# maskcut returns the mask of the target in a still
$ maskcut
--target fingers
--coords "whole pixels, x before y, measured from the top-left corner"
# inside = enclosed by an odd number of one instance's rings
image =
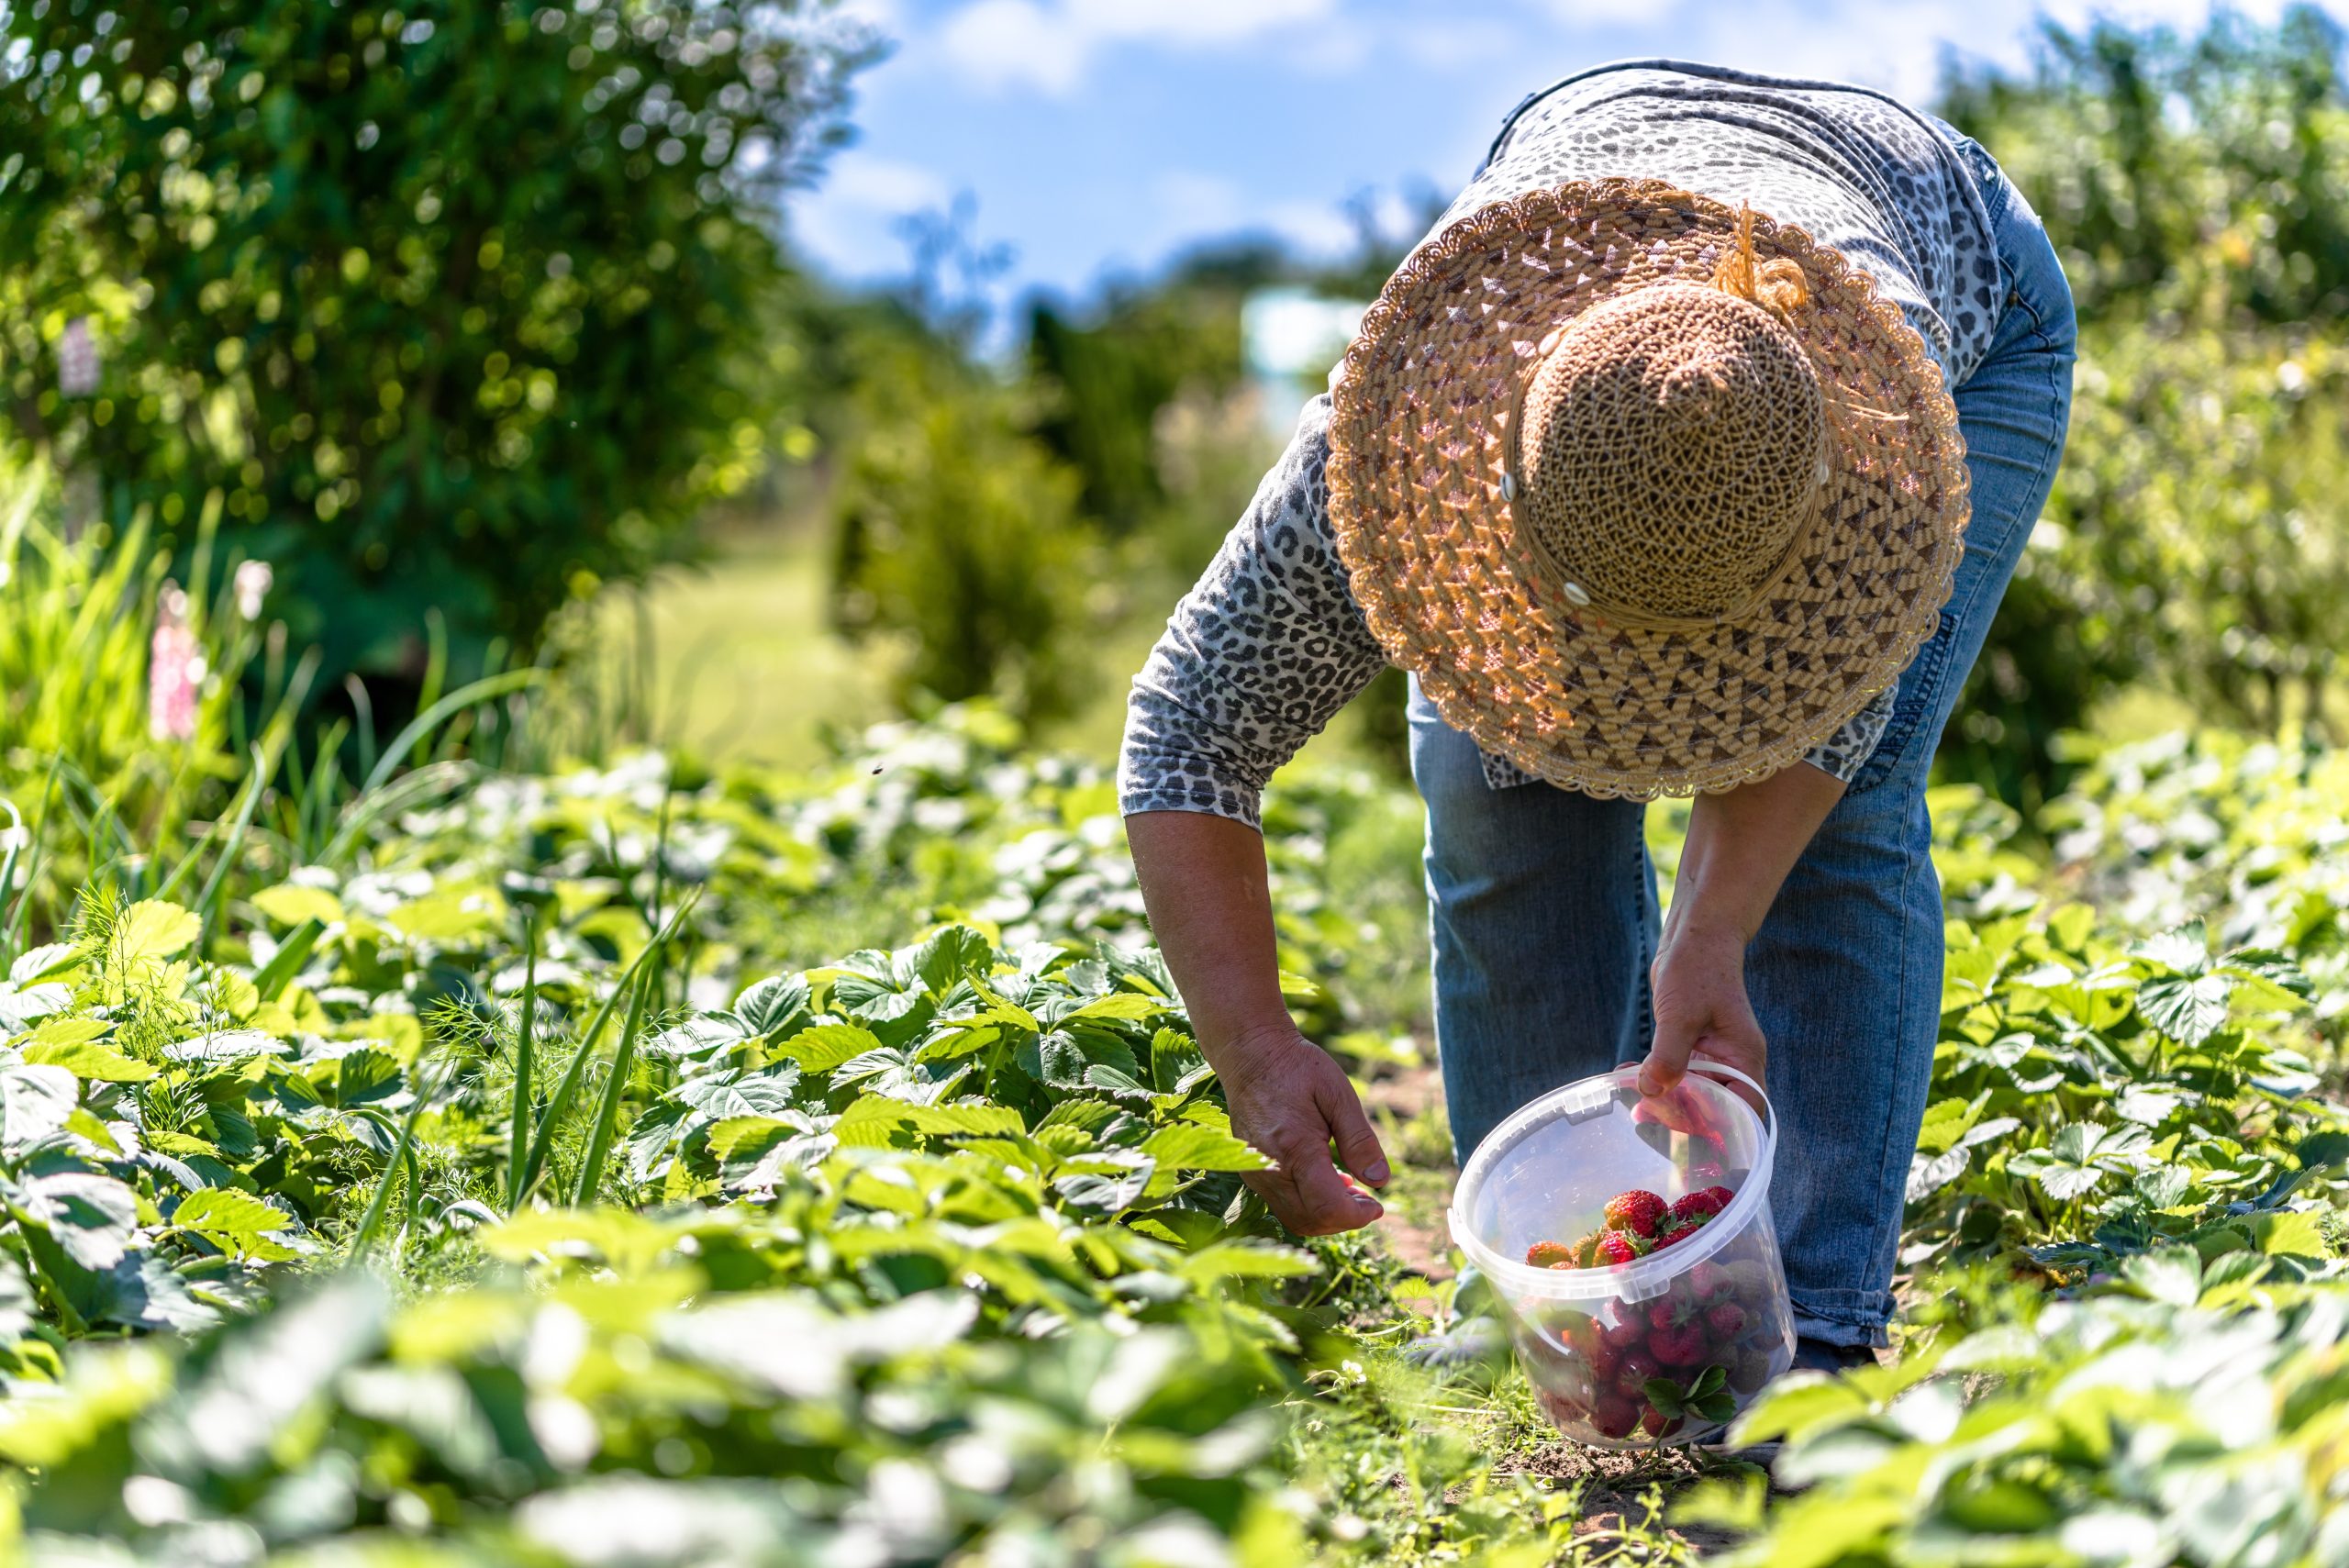
[[[1668,1014],[1659,1006],[1656,1022],[1656,1030],[1651,1049],[1641,1068],[1639,1086],[1642,1095],[1660,1097],[1677,1086],[1685,1077],[1687,1064],[1700,1037],[1698,1029]]]
[[[1316,1102],[1332,1132],[1339,1157],[1348,1171],[1373,1186],[1383,1186],[1389,1178],[1389,1170],[1379,1140],[1365,1114],[1353,1086],[1332,1063],[1332,1070],[1316,1087]]]
[[[1299,1217],[1291,1226],[1301,1234],[1322,1235],[1359,1229],[1383,1218],[1384,1207],[1366,1194],[1350,1186],[1339,1173],[1324,1142],[1309,1146],[1295,1157],[1293,1168]]]
[[[1329,1130],[1310,1105],[1299,1107],[1299,1119],[1265,1138],[1259,1147],[1278,1163],[1276,1169],[1251,1173],[1247,1180],[1292,1231],[1308,1236],[1326,1235],[1363,1228],[1383,1217],[1384,1207],[1367,1194],[1350,1185],[1339,1173],[1330,1157]]]

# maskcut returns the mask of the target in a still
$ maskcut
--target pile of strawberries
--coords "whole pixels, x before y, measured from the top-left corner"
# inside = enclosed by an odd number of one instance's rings
[[[1562,1422],[1582,1422],[1610,1440],[1629,1437],[1635,1429],[1651,1438],[1671,1437],[1687,1417],[1676,1402],[1659,1408],[1650,1381],[1664,1378],[1684,1388],[1701,1387],[1708,1367],[1722,1369],[1709,1384],[1750,1396],[1768,1380],[1773,1345],[1783,1341],[1785,1329],[1766,1311],[1751,1311],[1738,1297],[1754,1295],[1762,1281],[1744,1278],[1750,1265],[1708,1260],[1697,1263],[1662,1296],[1638,1304],[1609,1300],[1596,1318],[1577,1311],[1557,1314],[1549,1325],[1579,1367],[1575,1376],[1559,1381],[1566,1392],[1542,1391],[1543,1402]]]
[[[1690,1235],[1728,1207],[1734,1195],[1727,1186],[1714,1185],[1692,1192],[1668,1206],[1657,1193],[1636,1189],[1618,1195],[1605,1206],[1601,1226],[1573,1242],[1538,1241],[1528,1248],[1525,1261],[1531,1266],[1569,1269],[1620,1265],[1670,1246]]]

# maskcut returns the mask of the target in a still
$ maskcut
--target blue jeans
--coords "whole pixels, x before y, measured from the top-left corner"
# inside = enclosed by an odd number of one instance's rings
[[[1791,873],[1746,958],[1748,993],[1771,1049],[1766,1084],[1783,1127],[1771,1195],[1800,1334],[1842,1345],[1883,1343],[1908,1172],[1925,1104],[1940,1018],[1944,921],[1924,794],[1933,751],[2053,483],[2068,422],[2076,336],[2070,292],[2040,221],[1979,147],[1960,139],[1989,207],[2009,295],[1991,350],[1954,394],[1971,470],[1973,508],[1963,559],[1937,631],[1902,677],[1887,730]],[[1415,684],[1410,707],[1412,766],[1429,812],[1425,865],[1431,904],[1436,1031],[1456,1152],[1464,1157],[1507,1114],[1552,1087],[1644,1056],[1653,1029],[1647,979],[1660,929],[1642,806],[1534,784],[1496,790],[1486,784],[1475,744],[1442,723]]]

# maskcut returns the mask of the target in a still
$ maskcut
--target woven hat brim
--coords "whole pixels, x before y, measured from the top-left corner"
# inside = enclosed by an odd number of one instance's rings
[[[1823,520],[1780,585],[1736,619],[1692,632],[1614,627],[1562,596],[1518,531],[1503,486],[1511,403],[1545,333],[1609,295],[1666,279],[1707,281],[1740,217],[1722,203],[1657,182],[1606,180],[1536,191],[1466,216],[1420,249],[1389,281],[1347,354],[1333,393],[1329,478],[1331,528],[1370,629],[1392,660],[1415,673],[1440,716],[1487,751],[1547,781],[1598,796],[1641,799],[1727,790],[1800,762],[1898,678],[1934,628],[1953,585],[1969,509],[1968,473],[1954,405],[1921,339],[1865,273],[1797,228],[1755,215],[1753,239],[1759,259],[1787,258],[1801,267],[1811,295],[1797,319],[1829,395],[1847,408],[1834,422]]]

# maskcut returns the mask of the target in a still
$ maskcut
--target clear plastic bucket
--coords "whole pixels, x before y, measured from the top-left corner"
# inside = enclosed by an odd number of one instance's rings
[[[1453,1240],[1491,1283],[1519,1361],[1546,1414],[1565,1436],[1597,1446],[1618,1448],[1703,1440],[1791,1363],[1795,1341],[1791,1308],[1767,1196],[1777,1127],[1717,1078],[1729,1078],[1764,1094],[1743,1073],[1700,1062],[1678,1088],[1659,1099],[1641,1095],[1636,1065],[1555,1089],[1510,1116],[1477,1147],[1461,1175],[1449,1218]],[[1601,1225],[1603,1207],[1619,1194],[1643,1189],[1669,1202],[1712,1185],[1732,1189],[1731,1202],[1694,1232],[1632,1262],[1609,1266],[1556,1269],[1528,1264],[1527,1250],[1539,1241],[1570,1242]],[[1657,1404],[1651,1378],[1672,1384]]]

